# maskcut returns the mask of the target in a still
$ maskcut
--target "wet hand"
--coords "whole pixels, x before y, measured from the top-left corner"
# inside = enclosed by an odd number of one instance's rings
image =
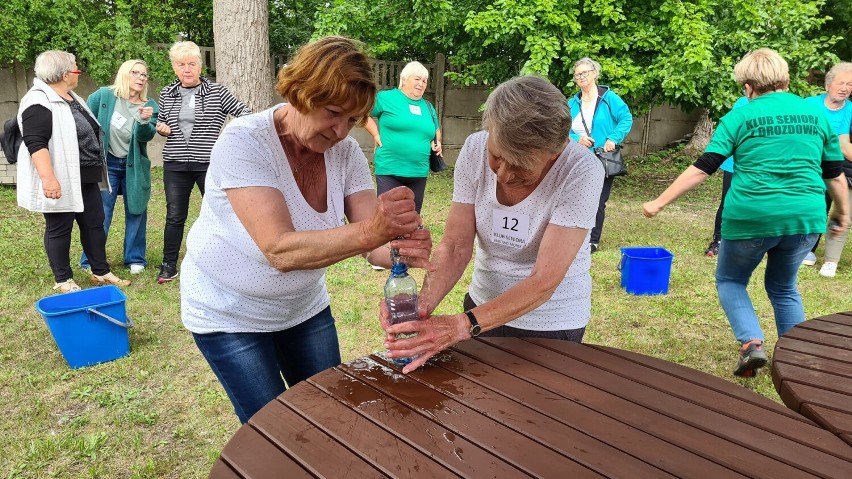
[[[383,321],[383,328],[388,335],[385,342],[385,346],[388,351],[388,356],[393,358],[417,356],[414,360],[403,368],[403,373],[407,374],[424,364],[432,357],[463,340],[470,339],[469,323],[462,313],[458,315],[451,315],[433,316],[420,321],[414,321],[393,325],[386,325]],[[402,333],[410,334],[415,333],[414,337],[402,339],[395,339],[396,335]]]
[[[417,229],[405,238],[392,240],[389,246],[399,251],[401,261],[405,263],[410,267],[422,268],[431,271],[436,270],[429,260],[430,260],[432,246],[431,234],[429,230],[425,229]]]
[[[389,241],[401,237],[407,237],[416,231],[422,223],[420,216],[415,209],[414,194],[408,187],[398,187],[384,193],[378,197],[375,211],[373,216],[366,226],[367,234],[378,235],[382,241]]]

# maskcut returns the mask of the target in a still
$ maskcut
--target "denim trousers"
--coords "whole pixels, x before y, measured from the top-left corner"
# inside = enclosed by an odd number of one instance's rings
[[[183,240],[185,224],[188,215],[190,200],[193,188],[197,185],[203,198],[205,189],[206,170],[200,171],[174,171],[166,169],[163,173],[164,187],[167,205],[164,233],[163,262],[177,267],[181,244]]]
[[[723,239],[720,244],[716,273],[716,285],[721,305],[734,332],[736,339],[742,343],[755,339],[764,340],[764,335],[747,290],[750,277],[765,256],[767,261],[764,279],[764,286],[773,308],[778,336],[781,336],[794,326],[805,320],[803,304],[797,288],[797,274],[802,261],[818,238],[818,234],[797,234],[784,236],[735,240]]]
[[[125,265],[140,264],[147,267],[146,254],[146,234],[147,210],[141,214],[135,215],[130,213],[127,206],[126,163],[126,158],[119,158],[107,153],[107,160],[108,176],[112,191],[101,191],[104,215],[103,229],[108,237],[117,198],[121,194],[124,203],[125,221],[125,231],[123,255]],[[81,267],[88,268],[89,262],[84,252],[80,260]]]
[[[337,333],[330,307],[326,307],[323,311],[303,323],[283,331],[254,333],[227,333],[193,334],[196,344],[224,388],[240,421],[244,423],[265,405],[290,387],[328,368],[339,365],[341,361]]]

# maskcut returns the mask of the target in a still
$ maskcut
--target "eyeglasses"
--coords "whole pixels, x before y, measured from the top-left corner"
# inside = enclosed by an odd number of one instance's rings
[[[146,80],[149,78],[149,74],[147,73],[142,72],[133,70],[130,73],[133,78],[141,79]]]
[[[590,75],[593,71],[594,70],[588,70],[580,72],[575,72],[573,76],[574,76],[575,79],[584,79]]]

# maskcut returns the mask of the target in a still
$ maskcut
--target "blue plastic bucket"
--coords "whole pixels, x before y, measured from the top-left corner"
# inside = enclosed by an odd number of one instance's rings
[[[113,360],[128,355],[130,351],[128,328],[132,327],[133,323],[126,315],[125,305],[126,295],[113,284],[74,292],[50,296],[38,300],[35,304],[35,308],[43,317],[61,353],[71,368],[78,368]]]
[[[622,256],[619,268],[621,272],[621,287],[628,293],[638,295],[659,295],[668,293],[673,254],[661,247],[625,247],[620,249]]]

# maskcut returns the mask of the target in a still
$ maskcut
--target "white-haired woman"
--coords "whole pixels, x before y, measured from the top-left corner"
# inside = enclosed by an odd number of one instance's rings
[[[722,239],[717,260],[716,283],[719,299],[735,335],[741,345],[734,375],[751,378],[768,360],[763,347],[764,334],[747,289],[750,277],[763,259],[767,257],[764,285],[774,311],[778,337],[805,319],[803,304],[797,288],[797,274],[802,261],[826,226],[824,194],[827,188],[835,203],[831,217],[840,224],[835,234],[849,227],[849,209],[845,180],[842,170],[843,158],[837,136],[827,118],[816,105],[788,92],[789,74],[787,62],[776,52],[767,48],[761,48],[745,55],[734,68],[735,81],[743,87],[749,103],[723,116],[704,154],[683,172],[658,198],[642,205],[645,217],[653,217],[669,204],[702,182],[730,156],[735,156],[735,171],[722,215]]]
[[[154,137],[158,107],[155,101],[147,97],[149,73],[145,61],[133,59],[123,63],[119,68],[112,86],[100,88],[88,98],[87,104],[102,126],[102,138],[111,190],[102,192],[104,216],[103,229],[108,235],[118,194],[123,196],[125,216],[125,233],[123,253],[124,264],[130,268],[131,274],[140,274],[147,265],[146,254],[146,235],[147,209],[151,191],[151,164],[147,151],[147,143]],[[89,262],[84,252],[79,263],[85,269],[89,269]]]
[[[200,49],[193,41],[182,41],[174,44],[168,52],[177,79],[160,92],[159,115],[156,131],[167,138],[163,151],[164,169],[164,187],[167,203],[167,209],[164,230],[163,259],[158,278],[160,284],[176,279],[178,274],[177,264],[192,191],[196,185],[203,197],[205,186],[205,178],[210,160],[210,153],[228,115],[238,117],[251,113],[248,107],[236,98],[222,85],[212,82],[201,76],[202,62]]]
[[[633,119],[627,104],[608,87],[596,84],[602,70],[599,63],[587,57],[579,60],[573,65],[573,77],[580,91],[569,100],[572,118],[572,126],[570,136],[572,140],[589,149],[601,148],[605,151],[611,151],[624,141],[632,127]],[[589,247],[593,253],[597,251],[602,235],[606,207],[615,177],[607,177],[604,182],[600,196],[595,225],[590,234]]]
[[[374,165],[378,195],[399,186],[406,186],[414,192],[417,213],[421,211],[429,168],[430,151],[435,151],[442,155],[441,134],[436,111],[433,105],[423,97],[428,81],[428,71],[421,63],[414,61],[409,63],[402,69],[398,88],[379,92],[370,118],[365,126],[366,130],[373,136],[375,143]],[[372,118],[378,119],[378,124]]]
[[[80,72],[74,55],[63,51],[50,50],[42,53],[36,59],[33,86],[21,100],[18,115],[24,143],[18,154],[17,179],[17,204],[30,211],[43,213],[45,220],[44,246],[55,281],[54,290],[64,293],[81,290],[74,280],[70,260],[70,247],[74,222],[79,226],[82,249],[90,259],[91,268],[90,281],[94,284],[130,285],[130,281],[118,278],[110,270],[105,251],[106,235],[103,228],[104,220],[101,192],[110,190],[101,141],[100,125],[84,101],[72,91],[78,85]]]
[[[453,197],[443,237],[432,257],[434,269],[424,281],[419,298],[420,315],[426,320],[389,325],[386,307],[382,307],[381,316],[390,358],[418,356],[402,370],[407,373],[447,347],[475,336],[536,337],[581,342],[591,311],[590,250],[584,246],[594,222],[605,169],[589,150],[567,139],[572,121],[564,94],[546,80],[532,75],[512,79],[498,86],[488,97],[483,115],[483,130],[468,137],[456,162]],[[463,304],[464,313],[428,317],[463,275],[476,246],[473,277]],[[415,338],[395,340],[398,333],[418,333]]]
[[[837,136],[844,156],[847,161],[843,161],[843,169],[849,186],[852,186],[852,143],[850,143],[850,128],[852,128],[852,103],[848,100],[852,92],[852,62],[841,62],[832,67],[825,76],[825,93],[807,98],[823,110],[832,125]],[[848,229],[838,236],[830,235],[826,237],[824,262],[819,272],[822,277],[834,277],[848,236]],[[815,254],[818,241],[803,261],[803,265],[814,265],[818,259]],[[826,211],[830,210],[832,202],[831,196],[826,195]],[[848,200],[852,203],[852,197]]]

